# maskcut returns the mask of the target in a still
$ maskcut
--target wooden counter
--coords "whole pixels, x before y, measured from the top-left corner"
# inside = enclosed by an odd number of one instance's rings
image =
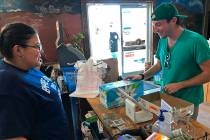
[[[136,124],[134,123],[126,116],[125,111],[125,107],[120,107],[111,109],[107,109],[101,104],[100,103],[99,97],[98,97],[91,99],[87,99],[88,102],[91,106],[94,111],[95,112],[102,123],[107,137],[110,139],[116,139],[118,135],[121,131],[117,128],[113,128],[110,126],[111,120],[119,119],[121,118],[125,121],[126,125],[126,129],[132,129],[142,127],[146,125],[147,124],[154,122],[155,120],[150,121],[148,122]],[[195,132],[196,138],[198,138],[205,135],[205,133],[206,131],[209,135],[210,133],[210,129],[206,127],[194,120],[192,120],[192,125],[196,128]]]
[[[146,124],[150,123],[153,121],[137,124],[133,123],[132,120],[131,120],[126,116],[125,112],[125,108],[123,107],[119,107],[111,109],[106,109],[101,103],[100,105],[99,97],[92,99],[87,99],[88,103],[89,103],[94,111],[95,112],[102,123],[104,127],[105,132],[106,132],[109,139],[115,139],[121,131],[117,128],[114,128],[110,127],[111,120],[119,119],[121,118],[125,121],[126,125],[126,129],[136,129],[142,127]]]

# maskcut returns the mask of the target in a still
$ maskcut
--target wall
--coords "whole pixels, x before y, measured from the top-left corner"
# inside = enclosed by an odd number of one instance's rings
[[[203,31],[206,38],[209,39],[210,37],[210,28],[209,24],[210,14],[210,1],[209,0],[205,0],[205,11],[204,26]]]
[[[56,38],[56,28],[55,23],[58,18],[62,21],[64,29],[64,33],[65,33],[64,37],[65,43],[70,42],[72,35],[78,33],[82,31],[81,17],[80,10],[80,1],[75,2],[71,0],[64,0],[61,2],[61,0],[55,0],[52,2],[53,0],[48,0],[43,3],[42,0],[36,0],[38,1],[31,0],[23,3],[23,0],[22,1],[18,0],[9,0],[11,1],[2,0],[0,3],[1,4],[0,9],[0,28],[4,25],[11,22],[21,22],[26,23],[33,26],[34,27],[38,30],[45,54],[44,57],[44,62],[47,63],[53,63],[57,62],[57,58],[55,42]],[[51,3],[55,3],[56,2],[60,2],[60,3],[56,5],[52,5]]]

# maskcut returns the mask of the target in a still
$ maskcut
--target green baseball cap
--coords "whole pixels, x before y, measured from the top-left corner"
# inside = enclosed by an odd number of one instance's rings
[[[169,20],[173,18],[174,17],[181,18],[185,18],[188,16],[182,15],[179,14],[177,9],[173,4],[169,3],[162,3],[164,4],[160,4],[154,11],[151,16],[151,19],[154,21],[162,20],[164,19]]]

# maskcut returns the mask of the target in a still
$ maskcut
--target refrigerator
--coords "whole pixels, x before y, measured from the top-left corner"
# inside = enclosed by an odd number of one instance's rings
[[[152,11],[152,2],[136,2],[134,3],[86,3],[87,15],[88,32],[90,52],[91,57],[96,60],[100,60],[112,58],[116,58],[118,61],[118,66],[119,76],[125,76],[129,74],[135,74],[144,71],[146,61],[147,62],[152,62],[152,29],[151,20],[150,16]]]

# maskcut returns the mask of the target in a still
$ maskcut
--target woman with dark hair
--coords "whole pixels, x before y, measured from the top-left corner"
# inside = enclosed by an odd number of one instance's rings
[[[1,85],[0,92],[0,139],[19,140],[68,140],[68,133],[67,120],[60,96],[60,91],[56,84],[45,75],[34,67],[40,66],[40,60],[42,47],[40,41],[38,34],[32,27],[22,23],[13,23],[11,24],[5,25],[2,29],[0,36],[0,51],[3,57],[3,58],[0,62],[0,81]]]

